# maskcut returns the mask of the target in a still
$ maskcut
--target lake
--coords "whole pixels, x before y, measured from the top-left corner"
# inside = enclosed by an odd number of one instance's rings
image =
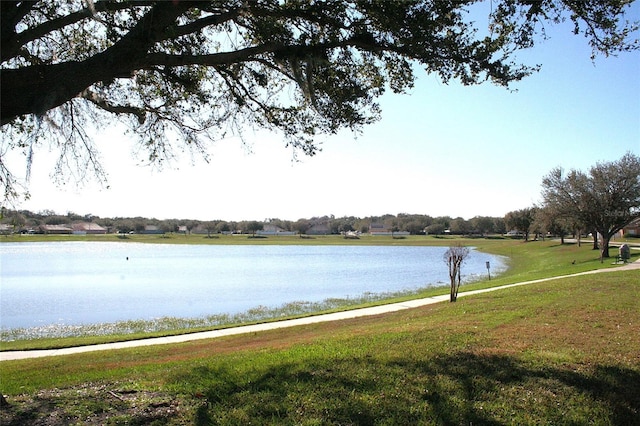
[[[293,302],[317,302],[329,299],[358,297],[364,294],[384,294],[415,290],[448,283],[447,266],[441,258],[447,247],[373,246],[191,245],[149,244],[105,242],[0,243],[0,323],[3,330],[20,328],[107,323],[130,320],[151,320],[164,317],[191,318],[220,314],[234,314],[260,307],[274,308]],[[487,275],[485,262],[490,260],[492,275],[505,269],[504,258],[473,251],[462,268],[464,279]]]

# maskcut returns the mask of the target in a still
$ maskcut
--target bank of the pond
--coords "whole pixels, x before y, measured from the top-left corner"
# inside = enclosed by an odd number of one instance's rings
[[[449,300],[447,295],[432,297],[384,305],[310,317],[230,328],[190,334],[103,344],[50,350],[16,351],[0,352],[0,361],[35,358],[65,355],[97,351],[156,345],[181,343],[195,340],[219,338],[219,337],[259,332],[322,322],[336,321],[374,315],[378,315],[428,305]],[[640,270],[640,258],[633,263],[625,264],[613,269],[601,269],[510,284],[502,286],[464,292],[459,293],[459,297],[471,296],[477,294],[548,281],[599,273],[628,270]]]
[[[570,275],[602,268],[616,268],[611,258],[601,263],[589,244],[561,244],[557,241],[548,240],[525,243],[521,241],[501,238],[481,239],[465,239],[457,237],[449,237],[441,239],[432,237],[410,237],[400,240],[403,244],[414,245],[430,245],[434,242],[449,245],[456,242],[477,247],[479,251],[507,257],[509,269],[498,277],[492,276],[491,281],[485,278],[463,286],[463,291],[475,290],[563,275]],[[34,339],[11,342],[0,342],[0,351],[46,349],[90,345],[198,332],[242,325],[237,323],[229,323],[216,327],[190,327],[177,326],[165,332],[141,332],[133,334],[116,332],[112,335],[100,336],[84,336],[68,339]],[[280,313],[272,318],[267,318],[259,322],[273,321],[302,316],[307,316],[385,304],[403,302],[414,299],[429,298],[447,293],[446,287],[402,295],[390,295],[391,299],[370,301],[358,306],[351,304],[334,308],[327,312],[323,309],[313,312],[286,314]],[[632,260],[639,259],[640,247],[634,247],[632,251]],[[372,237],[394,245],[398,242],[387,237]],[[342,243],[343,239],[336,236],[322,238]],[[274,237],[273,239],[284,243],[289,237]],[[257,323],[254,319],[244,325]],[[612,248],[614,257],[616,248]]]

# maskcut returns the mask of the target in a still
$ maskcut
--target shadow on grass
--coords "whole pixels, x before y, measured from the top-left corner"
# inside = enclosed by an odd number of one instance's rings
[[[343,355],[316,356],[289,362],[274,361],[271,366],[256,365],[249,367],[228,363],[220,366],[197,366],[167,378],[173,394],[144,391],[125,392],[107,385],[40,392],[27,403],[20,404],[13,398],[1,410],[0,423],[8,425],[39,424],[53,426],[92,420],[91,424],[166,424],[178,422],[201,425],[220,424],[346,424],[357,425],[390,424],[465,424],[488,425],[519,424],[603,424],[636,425],[640,409],[640,372],[618,366],[597,365],[587,371],[579,371],[584,365],[549,364],[542,359],[532,363],[510,356],[458,352],[450,355],[423,359],[412,359],[411,353],[383,360],[374,354],[354,357]]]
[[[514,412],[524,410],[532,423],[585,424],[594,420],[593,416],[605,416],[599,420],[612,424],[633,424],[638,417],[640,405],[640,374],[636,371],[616,366],[598,366],[591,372],[579,372],[569,368],[565,368],[529,365],[514,357],[504,356],[482,356],[472,353],[459,353],[453,356],[417,367],[423,373],[444,375],[445,379],[439,385],[436,381],[436,391],[430,393],[427,399],[433,406],[438,416],[438,422],[449,424],[464,422],[474,424],[502,424],[508,420],[497,413],[489,414],[483,403],[490,407],[496,403]],[[453,384],[454,392],[449,391],[446,383]],[[520,400],[509,403],[512,396]],[[411,370],[416,366],[406,365]],[[526,417],[517,421],[525,422]]]
[[[250,377],[232,367],[197,367],[185,376],[173,378],[177,381],[203,387],[198,393],[202,400],[196,414],[196,424],[237,424],[248,421],[259,424],[276,422],[280,424],[353,424],[357,425],[386,424],[481,424],[485,425],[516,424],[582,424],[590,422],[612,424],[634,424],[640,413],[640,374],[636,371],[615,366],[598,366],[590,372],[580,372],[570,367],[532,365],[510,356],[481,355],[463,352],[449,356],[416,362],[407,360],[381,361],[372,356],[353,359],[317,359],[313,362],[284,363],[249,373]]]

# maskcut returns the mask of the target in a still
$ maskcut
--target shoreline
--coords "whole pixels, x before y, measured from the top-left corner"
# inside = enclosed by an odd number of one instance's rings
[[[272,322],[201,332],[171,336],[141,339],[123,342],[99,344],[58,349],[18,351],[0,351],[0,362],[16,360],[75,354],[98,351],[167,344],[181,343],[205,339],[212,339],[227,336],[252,333],[324,322],[335,321],[382,314],[438,303],[449,300],[449,294],[395,303],[334,313],[318,315],[295,319]],[[640,258],[634,262],[622,265],[615,268],[599,269],[571,274],[526,281],[495,287],[458,293],[458,297],[463,297],[525,285],[591,274],[633,270],[640,270]]]

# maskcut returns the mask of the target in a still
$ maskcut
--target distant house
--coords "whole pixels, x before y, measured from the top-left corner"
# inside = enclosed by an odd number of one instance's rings
[[[637,218],[633,220],[633,221],[623,228],[622,232],[624,237],[640,237],[640,218]]]
[[[407,236],[411,233],[407,231],[394,231],[390,229],[386,228],[384,224],[375,222],[370,224],[369,231],[370,235],[387,236],[392,236],[396,237]]]
[[[39,230],[45,234],[69,234],[69,235],[73,233],[73,229],[70,226],[66,225],[41,225]]]
[[[372,222],[369,227],[369,231],[371,235],[390,235],[391,231],[387,229],[383,223],[380,223]]]
[[[264,235],[262,236],[271,235],[277,235],[281,236],[292,235],[296,235],[296,233],[292,231],[286,231],[280,227],[277,226],[272,224],[265,224],[262,230],[259,230],[255,233],[258,235]]]
[[[194,234],[205,235],[218,233],[217,229],[211,228],[209,231],[204,225],[200,224],[194,228],[192,228],[191,233]]]
[[[95,223],[87,222],[83,222],[79,223],[74,223],[71,227],[73,231],[73,234],[80,235],[84,235],[88,234],[95,235],[102,234],[106,234],[107,230],[101,226]]]
[[[143,231],[140,233],[145,234],[164,234],[165,232],[157,226],[153,225],[147,225]]]
[[[305,234],[310,235],[329,235],[331,232],[329,225],[326,223],[319,223],[312,225],[305,233]]]
[[[179,225],[178,228],[177,232],[179,233],[186,234],[189,232],[187,226],[183,225]]]

